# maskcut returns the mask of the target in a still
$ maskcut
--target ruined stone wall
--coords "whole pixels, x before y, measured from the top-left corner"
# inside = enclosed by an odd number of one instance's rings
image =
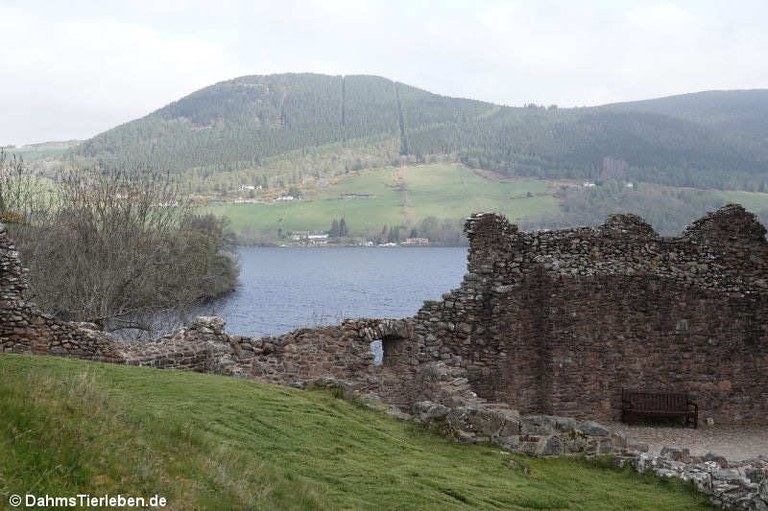
[[[109,362],[122,362],[122,356],[107,334],[92,329],[87,326],[64,322],[44,314],[33,304],[25,301],[24,294],[27,285],[25,271],[22,267],[15,247],[8,237],[5,226],[0,223],[0,352],[60,355]]]
[[[701,219],[676,238],[660,238],[649,225],[634,215],[615,215],[601,227],[525,233],[495,214],[474,215],[465,225],[470,242],[468,270],[460,287],[444,295],[443,300],[426,302],[415,317],[398,320],[349,320],[337,326],[298,330],[278,337],[256,338],[226,335],[222,319],[202,318],[189,327],[151,342],[117,343],[108,334],[46,316],[23,299],[24,277],[15,249],[0,229],[0,351],[59,355],[128,364],[229,374],[274,383],[289,384],[324,378],[347,381],[361,392],[374,393],[408,411],[414,403],[426,400],[452,406],[479,398],[488,404],[503,403],[524,413],[558,415],[595,419],[619,419],[621,388],[690,391],[697,396],[702,418],[711,417],[722,423],[768,422],[768,247],[763,226],[739,206],[729,205]],[[369,342],[383,340],[384,364],[376,366]]]
[[[340,325],[296,330],[279,336],[253,337],[227,335],[224,330],[224,320],[216,317],[198,317],[191,326],[152,341],[137,341],[119,344],[127,364],[163,368],[187,369],[202,372],[213,372],[257,379],[265,382],[287,384],[324,378],[332,378],[356,383],[359,388],[376,388],[380,374],[388,368],[375,365],[370,343],[377,339],[406,339],[410,332],[407,320],[347,320]]]
[[[470,384],[481,397],[504,402],[527,413],[535,412],[603,419],[619,418],[621,388],[687,391],[696,393],[702,416],[726,423],[765,422],[768,418],[768,251],[764,227],[739,206],[729,205],[694,223],[678,238],[660,238],[647,223],[633,215],[616,215],[601,227],[524,234],[497,215],[475,215],[466,224],[470,242],[469,271],[460,288],[444,296],[443,301],[426,303],[416,317],[413,342],[420,361],[439,360],[466,369]]]
[[[739,206],[728,206],[696,222],[678,238],[660,239],[644,221],[632,215],[613,216],[603,227],[523,234],[497,215],[475,215],[465,225],[470,239],[469,271],[458,289],[445,294],[442,301],[427,301],[415,317],[401,320],[347,320],[342,325],[298,330],[281,336],[257,338],[226,335],[222,318],[199,317],[191,326],[152,341],[120,343],[84,324],[62,322],[46,315],[24,299],[25,276],[14,247],[0,223],[0,352],[56,355],[150,367],[182,369],[245,377],[278,384],[299,384],[326,379],[363,394],[374,394],[413,413],[413,418],[464,443],[491,441],[510,451],[545,456],[572,454],[618,454],[641,471],[652,465],[660,476],[694,480],[697,488],[725,507],[766,506],[768,491],[762,460],[750,460],[726,472],[720,461],[686,465],[678,458],[652,458],[635,452],[626,439],[589,420],[579,423],[572,418],[618,418],[621,388],[694,391],[703,416],[725,423],[766,422],[768,413],[768,247],[763,226]],[[381,339],[384,350],[383,364],[375,366],[369,343]]]
[[[25,300],[26,276],[14,246],[8,237],[5,228],[0,223],[0,352],[65,356],[91,360],[151,367],[189,370],[246,377],[272,383],[289,384],[327,378],[348,382],[361,391],[381,393],[393,402],[406,406],[413,402],[412,387],[402,385],[403,381],[412,379],[414,371],[403,371],[402,367],[416,364],[415,359],[410,360],[410,344],[404,341],[412,335],[408,320],[347,320],[342,325],[297,330],[277,337],[260,337],[231,336],[224,333],[224,320],[214,317],[199,317],[192,325],[154,340],[129,342],[115,341],[109,334],[96,330],[93,325],[61,321],[43,313],[32,303]],[[376,366],[370,344],[374,340],[383,340],[387,365]]]

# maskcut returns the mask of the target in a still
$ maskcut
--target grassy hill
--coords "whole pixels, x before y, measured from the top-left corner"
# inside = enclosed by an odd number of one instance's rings
[[[259,168],[268,163],[270,158],[294,160],[331,144],[334,153],[346,147],[362,146],[359,155],[374,155],[387,164],[401,153],[408,153],[407,131],[474,118],[493,107],[488,104],[475,101],[443,98],[418,89],[373,76],[329,76],[310,74],[286,74],[265,76],[246,76],[204,88],[145,117],[110,130],[82,144],[77,152],[83,156],[121,159],[147,159],[174,172],[187,172],[203,181],[215,173]],[[395,147],[379,148],[375,143],[381,139],[395,141]]]
[[[703,498],[676,481],[659,480],[609,468],[601,461],[528,459],[503,453],[497,447],[463,446],[339,399],[324,391],[301,391],[226,377],[98,364],[54,358],[3,354],[0,363],[0,508],[11,494],[102,495],[164,496],[170,505],[164,509],[391,509],[620,510],[682,510],[709,509]]]
[[[287,232],[328,230],[333,220],[344,217],[353,237],[372,239],[397,226],[403,237],[413,234],[441,243],[459,244],[461,219],[473,211],[498,211],[530,228],[599,224],[611,213],[626,211],[643,214],[664,234],[676,233],[690,221],[740,194],[759,211],[768,211],[764,195],[768,189],[768,91],[715,91],[589,108],[506,107],[478,101],[445,97],[376,76],[329,76],[314,74],[284,74],[265,76],[246,76],[208,86],[142,118],[111,129],[69,150],[74,157],[127,166],[149,163],[174,175],[182,192],[204,206],[213,200],[215,213],[228,215],[243,241],[282,242]],[[302,195],[303,201],[270,202],[283,195]],[[598,185],[595,190],[578,190],[586,182]],[[59,147],[36,150],[41,155]]]

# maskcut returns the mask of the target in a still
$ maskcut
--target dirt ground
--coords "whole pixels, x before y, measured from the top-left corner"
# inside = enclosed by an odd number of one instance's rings
[[[630,442],[642,442],[648,444],[650,453],[658,454],[663,447],[672,446],[690,449],[691,454],[697,456],[705,455],[710,452],[724,457],[729,460],[735,461],[756,458],[760,456],[768,457],[768,426],[730,426],[718,425],[712,426],[700,425],[698,429],[678,427],[632,426],[621,423],[613,423],[606,425],[611,429],[623,433]]]

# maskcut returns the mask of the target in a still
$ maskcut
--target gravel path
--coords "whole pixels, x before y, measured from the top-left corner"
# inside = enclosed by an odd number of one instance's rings
[[[697,429],[677,427],[665,427],[631,426],[621,423],[611,423],[606,426],[627,436],[629,442],[642,442],[648,444],[650,453],[658,455],[664,446],[672,446],[690,449],[691,455],[701,456],[710,452],[724,457],[729,460],[736,461],[756,458],[760,456],[768,456],[768,426],[701,426]]]

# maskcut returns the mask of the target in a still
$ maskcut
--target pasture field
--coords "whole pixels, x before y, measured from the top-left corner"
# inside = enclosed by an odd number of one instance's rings
[[[537,180],[496,181],[482,177],[459,165],[441,164],[370,170],[343,177],[327,188],[318,189],[301,200],[276,202],[264,204],[228,204],[211,207],[214,213],[228,216],[236,232],[255,232],[276,231],[279,227],[286,231],[323,231],[329,228],[333,219],[344,217],[352,235],[362,235],[379,230],[384,226],[414,226],[427,217],[442,219],[459,220],[477,211],[490,211],[503,213],[513,221],[557,208],[556,198],[548,192],[548,182]]]
[[[4,150],[9,155],[15,155],[22,158],[26,163],[49,158],[53,159],[62,158],[68,150],[76,146],[80,141],[64,141],[60,142],[52,142],[26,145],[19,147],[10,147]]]

